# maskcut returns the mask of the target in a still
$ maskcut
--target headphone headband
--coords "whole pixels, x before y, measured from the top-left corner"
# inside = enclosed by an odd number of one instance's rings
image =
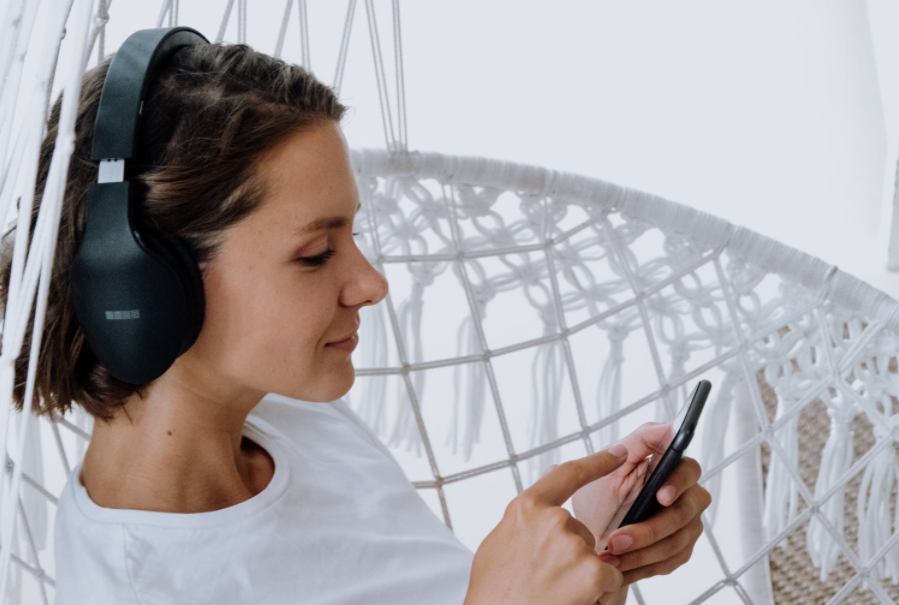
[[[131,159],[135,155],[138,131],[144,98],[161,65],[176,51],[185,46],[209,43],[207,39],[192,27],[159,28],[139,30],[128,37],[111,62],[102,90],[92,144],[91,159],[95,161],[110,159]]]

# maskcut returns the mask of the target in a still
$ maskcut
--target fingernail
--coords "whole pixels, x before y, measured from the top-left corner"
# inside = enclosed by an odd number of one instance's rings
[[[611,541],[611,550],[618,552],[625,550],[631,546],[633,542],[629,536],[625,535],[620,535],[615,537]]]
[[[617,443],[607,448],[607,451],[617,458],[621,458],[627,454],[627,449],[622,443]]]
[[[658,493],[661,501],[664,503],[666,502],[669,503],[673,500],[675,491],[675,487],[668,485],[660,490]]]

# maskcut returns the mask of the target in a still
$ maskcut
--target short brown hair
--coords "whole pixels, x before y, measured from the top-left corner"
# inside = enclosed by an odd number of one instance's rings
[[[265,197],[266,184],[258,175],[256,159],[285,136],[331,120],[339,123],[346,110],[332,90],[303,68],[257,51],[244,44],[215,43],[185,47],[175,53],[151,85],[143,107],[139,137],[140,156],[131,161],[125,176],[134,183],[134,223],[141,228],[179,236],[187,245],[202,268],[217,253],[221,232],[253,212]],[[98,165],[90,159],[92,136],[101,92],[112,55],[83,76],[75,128],[75,143],[67,175],[32,404],[35,415],[66,414],[74,401],[95,418],[109,421],[132,393],[142,396],[146,385],[126,384],[113,377],[88,347],[74,313],[67,272],[83,236],[88,190],[97,179]],[[40,152],[29,238],[33,236],[57,136],[62,95],[53,105]],[[32,309],[22,349],[15,363],[14,405],[22,412],[34,317]],[[3,234],[0,255],[0,303],[4,314],[9,290],[15,226]]]

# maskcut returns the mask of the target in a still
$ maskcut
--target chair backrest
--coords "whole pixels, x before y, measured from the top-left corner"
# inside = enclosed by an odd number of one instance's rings
[[[632,589],[647,603],[728,602],[796,602],[799,594],[851,602],[889,602],[897,587],[890,579],[896,535],[888,511],[894,509],[896,301],[815,258],[689,207],[602,181],[542,168],[476,157],[352,149],[362,205],[354,227],[364,254],[389,279],[390,293],[380,305],[363,308],[355,385],[345,398],[388,445],[425,501],[472,551],[499,520],[507,503],[552,464],[591,453],[649,420],[671,419],[699,377],[713,381],[712,394],[688,454],[702,462],[702,483],[715,496],[692,559],[674,574],[638,582]],[[32,423],[26,438],[19,512],[11,551],[10,602],[53,602],[52,508],[69,472],[82,456],[93,424],[77,406],[73,417]]]

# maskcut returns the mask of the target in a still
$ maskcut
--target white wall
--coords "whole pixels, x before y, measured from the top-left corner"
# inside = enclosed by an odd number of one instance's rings
[[[724,3],[707,0],[675,2],[553,2],[497,2],[409,3],[403,7],[410,32],[405,39],[410,117],[410,146],[459,153],[481,154],[580,172],[662,195],[746,226],[836,264],[897,296],[899,280],[884,271],[886,242],[878,236],[879,225],[885,218],[882,204],[886,143],[884,120],[865,3],[843,1],[768,1]]]

